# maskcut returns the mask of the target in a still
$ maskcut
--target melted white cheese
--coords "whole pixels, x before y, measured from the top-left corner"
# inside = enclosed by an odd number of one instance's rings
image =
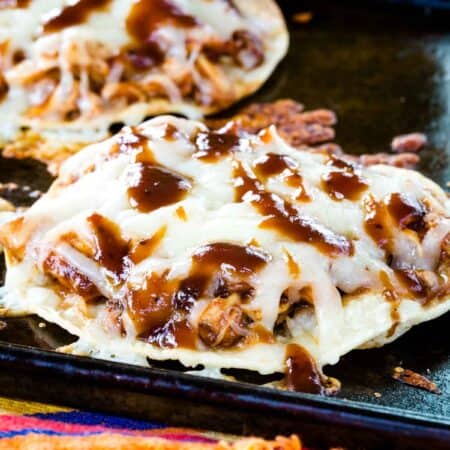
[[[0,69],[9,85],[8,97],[0,104],[0,113],[3,119],[0,125],[0,141],[7,142],[16,138],[21,127],[28,127],[53,146],[75,143],[92,142],[108,136],[108,127],[117,121],[133,126],[149,115],[173,112],[195,118],[222,108],[255,91],[267,79],[286,52],[288,40],[286,28],[281,14],[272,0],[257,1],[237,0],[238,13],[223,0],[169,0],[181,11],[196,18],[197,25],[190,28],[178,28],[170,23],[164,24],[156,31],[157,37],[167,48],[165,65],[147,69],[129,81],[144,84],[152,82],[162,85],[168,96],[133,101],[128,104],[109,104],[105,98],[93,94],[89,87],[90,65],[105,65],[108,58],[116,57],[122,47],[133,42],[126,29],[126,20],[135,2],[123,0],[112,0],[105,10],[95,10],[82,22],[48,34],[43,34],[42,25],[48,18],[57,15],[64,7],[76,3],[65,0],[33,0],[27,8],[0,9],[0,43],[9,42],[8,52],[0,61]],[[199,72],[196,60],[201,56],[198,51],[187,51],[186,43],[199,49],[207,40],[230,39],[235,30],[247,30],[259,38],[263,45],[264,61],[260,66],[247,70],[223,61],[213,65],[214,72],[210,78]],[[193,78],[204,99],[210,101],[210,95],[226,99],[221,105],[200,104],[197,100],[183,97],[175,80],[185,73]],[[80,83],[80,96],[77,102],[80,114],[79,118],[66,120],[61,113],[65,101],[75,95],[78,79]],[[51,69],[60,72],[60,80],[55,88],[44,76],[39,90],[24,80],[38,76],[41,71]],[[26,113],[34,103],[41,103],[49,91],[57,93],[52,106],[33,118]],[[116,66],[108,69],[105,91],[119,81],[123,68]],[[26,59],[19,64],[13,65],[12,56],[15,50],[22,50]],[[82,73],[75,73],[74,64]]]
[[[355,348],[381,345],[394,339],[415,324],[437,317],[450,309],[449,295],[424,305],[399,284],[395,286],[398,297],[398,318],[392,317],[392,305],[383,294],[384,289],[379,276],[381,271],[393,275],[383,253],[364,228],[365,202],[370,195],[379,202],[395,193],[405,193],[411,199],[427,203],[433,223],[421,242],[408,230],[393,227],[396,256],[406,264],[414,257],[414,268],[434,272],[440,256],[441,242],[450,231],[450,202],[440,188],[417,172],[382,166],[357,169],[369,187],[358,200],[335,201],[323,191],[322,177],[334,170],[327,156],[297,150],[287,145],[272,128],[269,132],[272,137],[268,143],[256,136],[241,138],[239,150],[210,163],[191,157],[196,150],[189,138],[195,132],[206,129],[204,124],[170,117],[158,117],[139,126],[136,131],[148,138],[148,146],[157,162],[191,180],[192,188],[184,199],[146,214],[132,207],[127,192],[130,174],[138,149],[114,153],[120,135],[85,149],[65,162],[57,180],[48,193],[23,214],[25,230],[30,229],[23,261],[18,263],[9,256],[4,306],[12,311],[32,312],[60,325],[81,338],[79,342],[64,350],[143,364],[146,359],[177,359],[187,366],[201,364],[211,368],[239,368],[255,370],[265,374],[283,371],[286,345],[290,343],[300,344],[312,354],[319,366],[336,363],[340,356]],[[123,337],[108,327],[107,313],[103,305],[88,305],[78,296],[60,297],[51,281],[42,271],[42,262],[50,251],[55,251],[92,281],[105,297],[123,298],[125,288],[112,285],[101,265],[60,240],[63,234],[72,231],[87,240],[91,239],[86,220],[95,211],[118,225],[124,239],[138,240],[149,238],[165,225],[166,234],[152,255],[130,269],[127,279],[128,286],[140,286],[147,274],[168,272],[170,280],[186,277],[192,265],[192,255],[201,247],[212,243],[225,242],[244,246],[256,241],[262,251],[269,255],[267,265],[250,279],[255,292],[245,308],[260,312],[260,323],[270,330],[274,328],[283,291],[310,287],[315,309],[294,316],[286,321],[291,336],[275,336],[275,343],[262,343],[225,350],[200,347],[196,350],[181,348],[159,348],[136,338],[132,322],[125,313],[124,322],[127,335]],[[310,242],[293,240],[274,230],[260,226],[264,218],[246,197],[242,202],[235,202],[233,170],[237,162],[248,167],[269,153],[289,156],[296,164],[311,202],[294,202],[299,215],[340,236],[351,236],[355,254],[333,256],[322,252]],[[281,177],[273,176],[264,187],[289,199],[292,189],[286,186]],[[204,308],[212,299],[200,299],[191,311],[189,321],[195,327]],[[173,140],[165,139],[163,131],[168,123],[179,131]],[[299,274],[292,274],[287,263],[286,251],[299,266]],[[14,237],[7,236],[7,229],[0,232],[8,254],[8,246],[14,247]],[[187,219],[178,218],[177,210],[182,205]],[[341,296],[341,292],[359,292],[363,293]]]

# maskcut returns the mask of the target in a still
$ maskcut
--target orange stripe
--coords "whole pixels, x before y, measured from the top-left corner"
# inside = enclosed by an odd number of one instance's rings
[[[289,438],[278,437],[273,441],[267,441],[255,438],[248,438],[239,440],[233,443],[222,442],[210,444],[204,443],[175,442],[168,440],[156,438],[129,437],[111,434],[102,434],[94,436],[82,437],[58,437],[44,436],[37,434],[31,434],[26,436],[18,436],[13,438],[0,440],[0,450],[40,450],[44,449],[59,450],[302,450],[301,443],[295,435]]]

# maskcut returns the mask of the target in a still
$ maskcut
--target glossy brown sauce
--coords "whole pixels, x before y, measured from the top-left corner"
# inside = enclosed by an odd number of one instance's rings
[[[136,243],[130,253],[130,259],[134,264],[138,264],[147,258],[152,255],[161,242],[165,236],[167,230],[167,226],[163,226],[151,237],[147,239],[142,240]]]
[[[290,390],[301,392],[319,394],[324,394],[326,391],[319,369],[318,369],[314,360],[307,350],[296,344],[287,345],[285,358],[286,364],[286,387]]]
[[[139,149],[142,149],[143,153],[145,150],[146,162],[150,162],[149,160],[150,158],[153,163],[153,159],[150,151],[148,148],[148,138],[140,133],[138,129],[134,127],[126,127],[121,131],[117,137],[116,147],[115,150],[117,150],[121,153],[127,154]]]
[[[364,205],[366,210],[364,226],[366,231],[372,238],[379,247],[387,251],[392,252],[392,240],[394,235],[395,225],[402,229],[409,229],[415,231],[422,238],[427,230],[427,225],[425,221],[426,211],[425,207],[415,200],[408,197],[404,194],[394,193],[389,198],[386,204],[381,201],[377,201],[371,196],[365,199]]]
[[[184,304],[188,304],[197,299],[203,296],[212,297],[224,295],[229,296],[234,289],[228,286],[228,282],[230,278],[237,280],[245,280],[258,271],[266,264],[269,258],[266,254],[256,248],[245,246],[247,247],[226,243],[213,243],[200,248],[192,255],[192,267],[188,277],[181,281],[178,292],[176,294],[178,301]]]
[[[156,29],[162,25],[172,25],[181,28],[191,28],[198,24],[195,18],[182,12],[178,7],[169,0],[137,0],[134,3],[126,20],[126,28],[130,35],[139,42],[145,43]]]
[[[24,8],[26,8],[31,2],[31,0],[0,0],[0,10],[3,9]]]
[[[151,274],[145,279],[144,284],[136,289],[132,289],[128,291],[126,300],[129,314],[133,321],[138,335],[145,335],[145,337],[163,327],[172,317],[173,312],[172,295],[175,288],[175,282],[167,279],[167,274],[165,273],[160,276],[155,274]]]
[[[162,207],[176,203],[182,200],[187,194],[193,185],[185,178],[169,170],[156,165],[138,162],[133,166],[128,179],[128,188],[127,192],[131,206],[142,212],[148,213]]]
[[[400,322],[399,303],[400,303],[394,286],[388,274],[384,271],[380,271],[379,276],[380,281],[383,287],[383,295],[385,299],[389,302],[390,306],[390,316],[392,323],[390,328],[387,333],[387,337],[391,337],[395,332]]]
[[[4,101],[9,91],[9,86],[2,72],[0,72],[0,102]]]
[[[428,296],[428,291],[427,287],[418,276],[415,270],[411,269],[396,269],[395,274],[397,278],[400,282],[408,291],[414,298],[419,299],[424,299]]]
[[[308,243],[314,246],[320,251],[331,256],[346,255],[352,255],[354,250],[352,242],[343,236],[337,234],[323,226],[317,223],[311,218],[302,216],[294,206],[277,195],[273,193],[265,191],[259,180],[250,175],[239,162],[236,162],[234,167],[235,189],[235,198],[237,202],[244,201],[245,194],[252,193],[250,202],[261,214],[268,217],[261,223],[260,227],[274,230],[280,234],[294,241]]]
[[[112,0],[79,0],[76,2],[64,7],[53,16],[52,16],[43,23],[43,30],[47,33],[56,32],[68,27],[81,24],[88,20],[89,16],[93,13],[100,10],[105,10],[110,4]]]
[[[189,28],[194,27],[197,23],[194,17],[183,13],[180,9],[169,0],[137,0],[134,3],[126,20],[126,29],[135,42],[133,45],[122,50],[136,70],[144,70],[160,64],[164,61],[165,55],[153,33],[162,25],[171,25],[177,28]]]
[[[128,309],[130,316],[133,320],[140,339],[162,348],[172,348],[176,347],[191,348],[196,348],[196,333],[187,322],[183,313],[185,312],[176,305],[173,294],[176,289],[176,281],[167,279],[166,273],[161,276],[151,274],[146,280],[144,285],[137,290],[128,291],[127,299]]]
[[[387,208],[391,216],[399,227],[402,229],[410,229],[420,234],[425,234],[427,227],[425,221],[425,217],[427,212],[423,204],[419,203],[416,199],[410,197],[406,194],[396,193],[392,193],[387,204]]]
[[[250,275],[261,269],[268,261],[268,256],[261,251],[251,247],[247,247],[226,243],[215,243],[206,245],[202,247],[193,254],[193,266],[195,272],[206,271],[213,272],[226,267],[227,270],[231,270],[237,273]]]
[[[44,273],[57,280],[58,283],[64,288],[83,297],[87,301],[91,301],[99,297],[100,293],[94,284],[89,279],[87,276],[81,273],[74,267],[68,263],[65,259],[53,252],[51,252],[45,259],[43,263],[43,269]]]
[[[285,171],[289,171],[291,173],[296,170],[296,165],[295,161],[291,158],[285,155],[276,154],[272,153],[268,153],[254,162],[254,170],[257,176],[263,178],[268,178],[275,175],[278,175]]]
[[[259,178],[266,179],[278,175],[283,174],[283,181],[289,186],[298,190],[294,196],[294,199],[298,201],[310,201],[310,197],[307,193],[303,183],[303,178],[298,172],[296,163],[289,156],[283,155],[268,153],[254,163],[253,168],[256,174]]]
[[[264,50],[264,45],[260,37],[248,30],[242,29],[234,31],[229,39],[223,40],[220,39],[207,41],[202,50],[209,60],[217,64],[222,57],[231,58],[236,66],[240,67],[245,70],[251,70],[261,65],[265,59]]]
[[[165,125],[164,133],[163,138],[169,141],[174,141],[177,139],[179,134],[180,134],[179,131],[173,124],[169,123]]]
[[[341,171],[332,171],[323,176],[322,183],[325,190],[332,199],[339,201],[346,199],[354,201],[359,199],[364,191],[368,188],[368,184],[362,180],[360,176],[353,172]]]
[[[389,251],[391,246],[391,240],[392,236],[390,224],[389,224],[385,205],[381,202],[379,202],[370,196],[365,200],[364,205],[366,212],[364,220],[364,227],[369,236],[371,237],[378,247]]]
[[[212,163],[226,156],[239,149],[239,145],[240,141],[239,136],[234,128],[230,127],[217,131],[206,131],[208,132],[201,131],[196,135],[195,140],[196,151],[193,155],[193,157],[207,163]]]
[[[200,298],[215,298],[219,284],[227,279],[245,279],[261,269],[268,262],[268,256],[257,249],[226,243],[216,243],[202,246],[193,254],[191,270],[186,278],[181,280],[167,280],[167,273],[160,276],[152,274],[147,278],[143,286],[128,291],[127,302],[130,313],[141,339],[162,347],[182,347],[193,348],[196,344],[197,334],[196,330],[192,330],[187,321],[187,317],[196,300]]]
[[[126,277],[129,267],[129,260],[128,256],[129,250],[129,242],[122,238],[120,228],[113,222],[109,219],[99,214],[95,213],[86,219],[91,228],[93,233],[95,247],[94,260],[104,267],[114,282],[118,283]]]
[[[161,65],[164,61],[165,57],[165,53],[155,37],[150,37],[146,42],[138,45],[134,44],[126,46],[122,49],[121,53],[136,71],[144,71],[156,66]]]

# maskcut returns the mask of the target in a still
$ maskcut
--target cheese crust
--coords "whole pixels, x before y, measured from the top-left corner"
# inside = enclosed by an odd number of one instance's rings
[[[0,109],[3,119],[0,128],[0,144],[12,147],[11,152],[32,147],[48,153],[71,153],[84,145],[109,136],[110,125],[117,123],[135,125],[146,117],[171,112],[195,118],[221,110],[257,90],[272,72],[287,50],[288,36],[282,15],[273,0],[139,0],[131,2],[124,0],[31,0],[16,2],[0,2]]]
[[[219,130],[211,130],[201,123],[163,115],[134,128],[125,128],[112,138],[88,147],[66,161],[51,189],[26,212],[0,228],[0,240],[5,248],[8,266],[3,304],[12,313],[34,313],[58,324],[81,339],[64,351],[146,365],[146,360],[178,360],[188,367],[202,366],[217,371],[224,368],[249,369],[265,374],[288,371],[289,387],[302,389],[291,373],[298,365],[309,364],[313,370],[338,362],[340,356],[356,348],[368,348],[390,342],[416,324],[437,317],[449,310],[450,201],[438,186],[417,172],[382,165],[363,167],[325,151],[313,153],[288,146],[272,126],[256,134],[243,133],[232,121]],[[294,361],[300,350],[302,362]]]

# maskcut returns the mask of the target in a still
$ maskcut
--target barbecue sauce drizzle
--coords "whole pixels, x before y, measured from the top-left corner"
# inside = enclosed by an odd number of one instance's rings
[[[0,10],[5,9],[22,9],[28,7],[28,6],[31,2],[31,0],[0,0]]]
[[[112,0],[80,0],[74,3],[57,10],[55,14],[48,18],[43,24],[43,31],[46,33],[56,32],[68,27],[84,23],[94,11],[105,10],[110,4]]]
[[[165,53],[154,34],[158,27],[169,24],[181,28],[193,28],[197,23],[195,18],[182,12],[179,8],[168,0],[139,0],[134,3],[126,20],[126,28],[129,35],[135,40],[133,44],[122,49],[122,52],[136,70],[145,70],[151,67],[159,65],[165,60]]]
[[[94,260],[103,266],[114,283],[118,284],[126,278],[130,264],[128,256],[129,252],[129,242],[123,239],[118,225],[113,222],[109,219],[99,214],[95,213],[86,219],[93,232],[95,251],[94,256]]]
[[[198,132],[194,138],[194,143],[196,150],[192,157],[207,163],[212,163],[239,150],[241,146],[238,128],[234,122],[229,122],[222,128],[216,131],[211,130]]]
[[[173,279],[169,281],[167,271],[161,275],[152,274],[147,278],[142,286],[129,290],[127,296],[128,309],[132,318],[136,325],[140,339],[161,347],[175,347],[196,348],[197,333],[192,329],[187,321],[187,317],[196,300],[202,297],[215,298],[215,290],[221,281],[226,283],[229,278],[236,279],[246,279],[261,269],[270,258],[258,249],[251,247],[245,247],[228,243],[213,243],[199,248],[192,256],[192,266],[187,278],[179,280]]]
[[[286,376],[285,380],[287,389],[294,391],[317,394],[326,394],[326,387],[322,376],[314,360],[307,350],[301,346],[296,344],[288,344],[286,348],[285,363],[286,361]]]
[[[346,199],[353,201],[358,200],[362,194],[368,187],[367,182],[363,180],[358,173],[357,168],[354,164],[343,160],[331,154],[328,165],[334,166],[337,170],[330,171],[322,177],[322,183],[323,187],[330,197],[336,201],[340,201]]]
[[[148,138],[142,135],[134,128],[128,128],[119,136],[117,145],[120,152],[127,153],[137,150],[135,158],[135,163],[130,167],[127,183],[128,187],[127,192],[131,206],[139,210],[140,212],[147,213],[155,210],[181,201],[187,194],[192,186],[191,182],[185,177],[159,165],[156,161],[152,153],[147,144]]]
[[[260,225],[261,228],[271,229],[293,241],[306,242],[316,247],[320,252],[334,257],[340,255],[349,256],[353,255],[354,249],[352,242],[343,236],[337,234],[308,217],[302,216],[294,206],[276,194],[266,191],[259,180],[245,168],[239,161],[234,161],[235,200],[239,202],[248,200],[262,215],[267,216]]]
[[[265,179],[278,175],[283,175],[283,181],[289,186],[297,189],[294,199],[298,201],[310,201],[311,199],[306,190],[303,184],[303,178],[298,172],[296,162],[286,155],[281,155],[272,153],[268,153],[254,163],[253,168],[258,177]]]

